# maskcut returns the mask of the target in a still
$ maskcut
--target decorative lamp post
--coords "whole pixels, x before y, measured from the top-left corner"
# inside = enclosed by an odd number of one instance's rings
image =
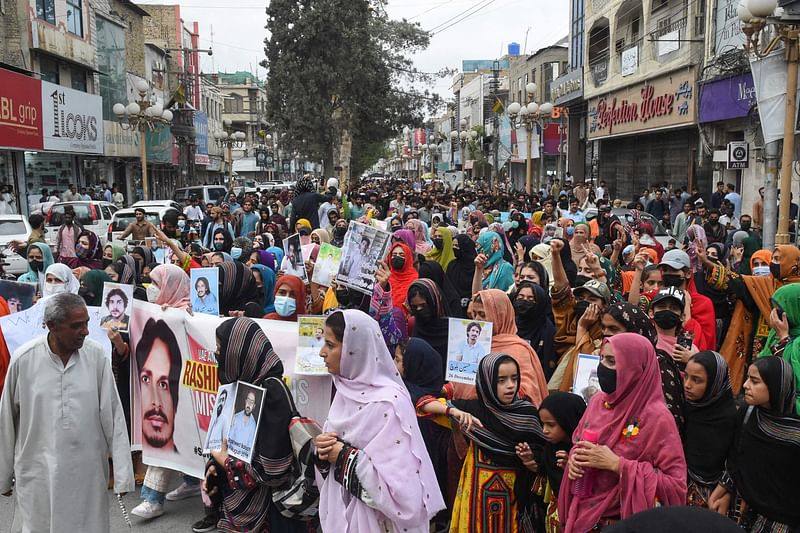
[[[219,146],[227,150],[229,163],[228,172],[228,186],[230,191],[233,191],[234,187],[233,164],[233,148],[239,149],[243,147],[246,136],[244,132],[232,130],[232,121],[226,118],[223,122],[223,129],[214,133],[214,137]]]
[[[525,127],[527,134],[526,183],[526,190],[528,194],[532,193],[533,186],[532,173],[532,134],[535,126],[543,132],[545,125],[545,120],[551,116],[553,111],[553,104],[546,102],[540,105],[533,100],[537,87],[535,83],[528,83],[525,88],[528,100],[528,103],[524,105],[514,102],[508,106],[508,111],[513,127]],[[543,172],[543,154],[540,152],[541,163],[539,181],[540,186]]]
[[[789,244],[790,240],[789,226],[790,226],[791,187],[795,146],[795,118],[797,111],[798,65],[800,61],[800,25],[797,18],[787,14],[785,19],[772,17],[778,4],[778,0],[742,0],[737,8],[737,13],[742,23],[742,31],[746,38],[744,43],[745,53],[761,58],[770,54],[778,44],[783,43],[784,54],[787,65],[786,103],[785,110],[783,146],[780,185],[781,196],[778,211],[778,223],[775,244]],[[773,37],[763,46],[761,33],[771,25]],[[765,201],[765,216],[771,207]]]
[[[140,162],[142,169],[143,200],[149,200],[149,182],[147,172],[147,161],[145,135],[146,130],[153,131],[170,124],[173,118],[173,113],[169,109],[165,109],[153,99],[151,101],[150,88],[147,81],[140,79],[135,82],[134,86],[139,95],[139,100],[127,104],[115,103],[112,108],[119,121],[121,128],[125,130],[136,130],[139,134]]]

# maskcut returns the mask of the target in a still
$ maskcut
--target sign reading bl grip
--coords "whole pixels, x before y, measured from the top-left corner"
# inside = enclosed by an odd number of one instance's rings
[[[40,92],[40,80],[7,70],[0,69],[0,147],[40,150],[43,148],[42,111]]]
[[[749,144],[745,141],[735,141],[729,143],[728,146],[727,169],[745,169],[749,167]]]

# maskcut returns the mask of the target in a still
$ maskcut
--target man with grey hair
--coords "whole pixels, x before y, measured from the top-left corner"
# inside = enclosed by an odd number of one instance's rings
[[[105,533],[110,530],[109,507],[107,488],[109,455],[114,461],[114,492],[125,493],[134,490],[133,470],[126,424],[121,403],[117,394],[109,358],[100,345],[87,338],[89,315],[82,298],[69,292],[50,297],[43,313],[49,333],[25,344],[13,354],[0,404],[0,494],[11,496],[13,489],[17,492],[11,532],[34,531],[70,531],[90,533]]]

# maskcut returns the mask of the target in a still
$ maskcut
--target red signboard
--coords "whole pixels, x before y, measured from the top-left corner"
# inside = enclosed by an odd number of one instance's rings
[[[42,109],[41,98],[41,84],[39,80],[0,68],[0,147],[39,150],[43,148]]]

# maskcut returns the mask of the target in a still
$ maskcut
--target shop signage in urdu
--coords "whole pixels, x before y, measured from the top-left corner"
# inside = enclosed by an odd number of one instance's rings
[[[43,148],[42,129],[42,110],[40,94],[40,81],[36,79],[4,69],[0,69],[0,147],[40,150]]]

